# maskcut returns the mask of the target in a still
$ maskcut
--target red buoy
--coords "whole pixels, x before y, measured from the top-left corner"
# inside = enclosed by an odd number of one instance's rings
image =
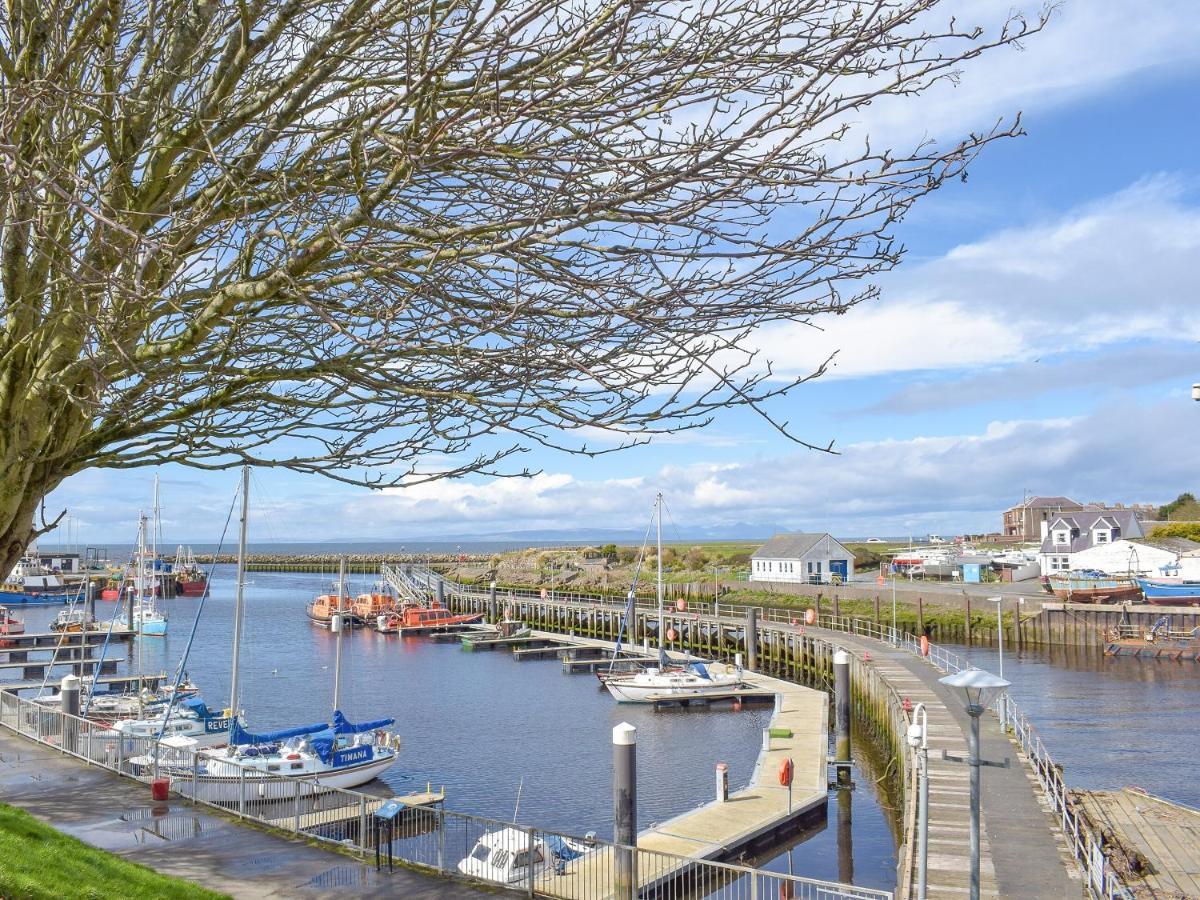
[[[791,758],[786,758],[780,763],[778,774],[780,786],[790,787],[792,783],[794,771],[793,762]]]
[[[929,640],[926,635],[922,634],[920,641],[920,651],[922,656],[925,657],[929,656],[930,644]]]

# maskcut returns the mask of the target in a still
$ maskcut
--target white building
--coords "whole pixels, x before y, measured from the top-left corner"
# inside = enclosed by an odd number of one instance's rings
[[[1141,538],[1144,534],[1133,510],[1098,509],[1074,511],[1057,515],[1051,519],[1039,553],[1042,576],[1090,566],[1077,560],[1080,554],[1093,548],[1101,549],[1116,542],[1133,538]]]
[[[1093,569],[1109,574],[1136,574],[1154,578],[1178,574],[1183,569],[1189,570],[1186,577],[1195,577],[1191,574],[1200,564],[1200,558],[1190,555],[1200,551],[1200,544],[1183,538],[1152,538],[1132,540],[1121,539],[1107,544],[1100,544],[1071,555],[1071,567],[1075,569]]]
[[[777,534],[751,556],[750,581],[816,584],[844,583],[854,571],[854,555],[828,533]]]

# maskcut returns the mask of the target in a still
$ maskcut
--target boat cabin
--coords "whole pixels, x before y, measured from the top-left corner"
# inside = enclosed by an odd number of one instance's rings
[[[511,827],[486,833],[479,840],[471,852],[459,865],[459,871],[472,877],[503,884],[522,883],[528,880],[531,861],[536,871],[545,865],[545,857],[540,842],[535,842],[531,847],[528,833]]]

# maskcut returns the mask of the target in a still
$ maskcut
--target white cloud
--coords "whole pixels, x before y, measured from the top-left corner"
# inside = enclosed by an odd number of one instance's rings
[[[1200,209],[1187,203],[1184,185],[1173,179],[1157,176],[1050,220],[1003,229],[977,241],[957,246],[940,258],[896,271],[881,281],[885,298],[820,322],[825,331],[792,324],[762,329],[755,342],[783,373],[802,374],[834,350],[840,351],[830,377],[860,377],[892,372],[959,369],[1032,360],[1047,354],[1096,348],[1137,339],[1200,340],[1200,321],[1196,316],[1195,260],[1200,256]]]

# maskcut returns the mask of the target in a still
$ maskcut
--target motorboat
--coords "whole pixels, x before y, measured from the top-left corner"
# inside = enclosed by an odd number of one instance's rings
[[[483,620],[483,613],[469,614],[455,614],[435,600],[429,606],[409,605],[376,620],[376,629],[381,632],[415,633],[435,631],[455,626],[478,623]]]
[[[195,788],[194,799],[211,802],[235,802],[244,796],[267,800],[290,799],[296,795],[296,780],[307,785],[306,794],[353,788],[374,780],[396,761],[400,739],[385,729],[396,721],[391,718],[351,724],[338,710],[334,712],[333,724],[319,723],[265,733],[247,733],[234,717],[225,747],[204,749],[193,736],[173,736],[160,742],[157,761],[150,755],[131,759],[132,765],[147,768],[157,763],[158,771],[191,780]]]
[[[353,602],[340,583],[334,587],[334,592],[319,595],[305,608],[311,623],[320,627],[330,628],[334,614],[340,614],[344,623],[353,626],[362,626],[363,620],[353,612]]]
[[[457,864],[458,872],[469,877],[497,884],[529,884],[530,878],[546,871],[563,872],[566,864],[581,857],[592,850],[592,846],[587,840],[581,841],[563,836],[536,832],[533,837],[524,829],[510,827],[484,832],[469,854]]]
[[[372,591],[363,593],[356,596],[351,605],[351,612],[362,622],[374,625],[383,617],[387,617],[397,611],[397,602],[395,597],[384,583],[375,585]]]
[[[132,613],[134,631],[138,634],[146,636],[161,636],[166,634],[167,626],[167,618],[166,614],[158,610],[151,599],[147,599],[135,604]]]
[[[663,700],[696,698],[723,693],[737,689],[743,683],[743,674],[740,667],[692,662],[689,666],[660,668],[650,667],[629,676],[606,678],[603,683],[611,695],[620,702],[654,702]]]
[[[61,574],[50,569],[43,564],[34,551],[21,558],[0,588],[0,603],[11,605],[24,604],[51,604],[63,602],[79,592],[77,587],[67,584]]]
[[[103,626],[87,611],[83,609],[64,609],[59,612],[55,618],[49,624],[50,631],[61,633],[78,633],[86,631],[96,631],[101,630]]]

